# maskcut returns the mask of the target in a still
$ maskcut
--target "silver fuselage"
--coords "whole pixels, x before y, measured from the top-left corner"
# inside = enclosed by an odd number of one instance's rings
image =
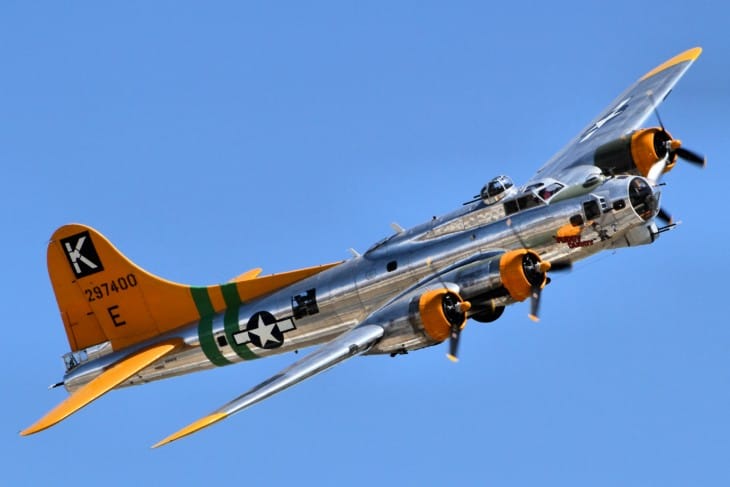
[[[527,193],[522,193],[491,205],[475,201],[453,212],[391,236],[361,255],[325,271],[214,317],[210,320],[192,323],[164,336],[128,349],[114,351],[107,345],[88,350],[88,360],[68,370],[64,378],[64,386],[72,392],[134,349],[141,349],[159,340],[174,337],[182,338],[185,346],[143,370],[123,384],[130,385],[166,378],[213,367],[293,351],[327,342],[356,326],[399,294],[443,269],[478,255],[498,254],[506,250],[529,247],[547,261],[568,260],[574,262],[606,249],[652,243],[657,233],[653,220],[660,195],[652,189],[650,212],[636,205],[629,196],[629,186],[636,176],[622,176],[609,179],[591,190],[572,192],[578,194],[549,204],[541,200],[539,205],[507,214],[507,202]],[[436,344],[418,324],[402,318],[386,325],[386,335],[367,352],[372,354],[401,353]],[[253,316],[264,311],[288,325],[282,341],[276,348],[257,347],[250,340],[244,344],[238,343]],[[486,278],[472,280],[459,291],[466,300],[502,285]],[[562,238],[558,232],[578,215],[584,221],[578,237]],[[505,306],[515,302],[508,294],[493,297],[496,306]],[[473,266],[493,266],[495,261],[485,258]],[[475,276],[491,274],[475,272]]]

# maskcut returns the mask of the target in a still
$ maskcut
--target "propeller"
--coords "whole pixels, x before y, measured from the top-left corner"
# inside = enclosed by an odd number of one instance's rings
[[[450,292],[444,296],[442,303],[442,309],[445,316],[450,325],[449,344],[449,351],[446,357],[453,362],[458,362],[458,349],[461,333],[466,324],[467,312],[472,308],[472,304],[467,301],[461,301],[458,295]],[[441,275],[437,274],[439,283],[446,289],[448,288]],[[426,261],[428,266],[432,265],[431,258]]]
[[[678,146],[674,151],[678,157],[689,163],[697,165],[704,168],[706,164],[706,157],[697,153],[681,147],[682,146]]]
[[[453,316],[458,319],[449,319],[451,326],[449,341],[449,352],[446,357],[453,362],[458,362],[458,348],[460,337],[464,324],[460,319],[465,316],[466,312],[471,308],[470,302],[459,302],[454,295],[450,294],[445,296],[443,304],[444,312],[447,317]]]
[[[530,312],[528,316],[533,322],[539,322],[539,311],[541,296],[543,287],[543,277],[547,271],[556,272],[570,271],[572,268],[572,263],[568,260],[553,261],[555,262],[540,261],[535,269],[530,271],[535,273],[534,277],[530,275],[525,267],[525,263],[523,261],[523,269],[525,269],[525,274],[531,284],[531,293]]]
[[[646,178],[656,185],[656,183],[668,164],[676,158],[701,168],[706,167],[706,157],[703,155],[683,147],[681,141],[677,139],[673,139],[666,129],[659,113],[657,104],[651,91],[647,93],[650,98],[652,103],[654,114],[660,126],[661,131],[655,137],[654,142],[656,155],[663,154],[662,159],[652,166]],[[668,225],[674,225],[674,220],[670,213],[660,206],[656,218]]]
[[[672,225],[674,222],[673,218],[664,208],[660,208],[658,213],[656,216],[658,219],[668,225]]]
[[[541,260],[535,253],[529,253],[524,256],[522,264],[524,274],[531,286],[530,299],[530,312],[528,316],[533,322],[539,322],[539,311],[542,289],[547,282],[545,274],[549,271],[556,272],[568,271],[572,269],[572,262],[568,260],[559,260],[551,262]],[[506,223],[518,240],[523,249],[529,249],[517,230],[512,225],[512,220],[508,219]]]
[[[660,126],[661,132],[657,133],[654,140],[655,152],[663,158],[650,169],[648,177],[652,182],[656,182],[661,174],[663,173],[666,166],[677,157],[686,162],[702,168],[706,166],[706,157],[701,154],[683,147],[682,142],[678,139],[673,139],[665,127],[659,113],[658,108],[651,91],[647,93],[651,100],[655,116]]]

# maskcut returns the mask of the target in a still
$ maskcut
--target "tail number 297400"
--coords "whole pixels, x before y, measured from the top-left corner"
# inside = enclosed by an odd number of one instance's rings
[[[102,299],[116,293],[123,292],[129,289],[137,286],[138,282],[135,274],[131,273],[125,276],[119,277],[108,282],[99,283],[99,285],[84,289],[88,302],[91,302]]]

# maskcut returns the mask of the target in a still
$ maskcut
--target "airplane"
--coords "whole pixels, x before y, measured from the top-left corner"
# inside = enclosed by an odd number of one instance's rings
[[[370,354],[399,355],[448,341],[448,357],[456,362],[460,337],[468,319],[487,324],[499,319],[507,306],[530,299],[530,318],[537,322],[542,291],[551,279],[547,274],[570,269],[573,263],[602,251],[650,244],[677,225],[660,205],[662,175],[672,170],[680,159],[704,168],[706,157],[687,149],[665,129],[656,109],[702,51],[699,47],[683,52],[648,72],[618,97],[529,180],[518,188],[508,176],[498,176],[484,185],[479,194],[452,212],[406,230],[393,223],[393,233],[362,254],[355,251],[349,260],[263,276],[260,268],[252,269],[221,285],[189,286],[161,279],[136,266],[95,229],[81,224],[63,225],[52,234],[47,251],[47,267],[71,350],[63,356],[66,371],[60,383],[71,395],[20,434],[26,436],[49,428],[111,390],[316,346],[313,352],[209,414],[154,444],[156,448],[205,428],[355,356]],[[641,128],[653,114],[659,126]]]

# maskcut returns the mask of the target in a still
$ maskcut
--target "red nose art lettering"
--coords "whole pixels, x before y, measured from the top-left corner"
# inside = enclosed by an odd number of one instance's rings
[[[581,240],[581,235],[577,235],[575,236],[554,236],[555,241],[558,243],[565,243],[570,248],[575,248],[592,246],[594,243],[594,239],[588,240]]]

